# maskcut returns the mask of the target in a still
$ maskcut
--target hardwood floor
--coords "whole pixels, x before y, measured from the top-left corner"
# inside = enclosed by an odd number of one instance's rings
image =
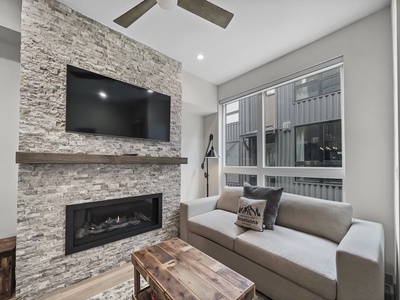
[[[80,300],[84,300],[96,295],[101,292],[111,288],[123,282],[133,279],[133,273],[134,269],[132,263],[127,263],[122,266],[81,282],[55,292],[51,294],[46,296],[43,300],[65,300],[69,299]],[[132,289],[133,292],[133,286]]]
[[[109,271],[102,274],[57,291],[41,299],[46,300],[72,300],[70,299],[79,300],[85,300],[90,298],[100,293],[124,282],[129,280],[133,280],[133,265],[130,263],[126,263],[120,267]],[[257,294],[254,300],[272,300],[257,292]],[[16,300],[15,296],[9,300]],[[132,293],[133,291],[133,284],[132,286]],[[131,296],[128,297],[131,299]]]

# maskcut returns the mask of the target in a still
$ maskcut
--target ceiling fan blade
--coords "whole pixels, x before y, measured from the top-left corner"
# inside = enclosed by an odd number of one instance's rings
[[[223,28],[227,27],[234,15],[218,6],[215,5],[205,0],[178,0],[178,6],[194,14],[215,24]]]
[[[113,21],[119,25],[124,27],[127,28],[137,20],[143,15],[157,3],[156,0],[144,0],[133,8],[128,11],[114,20]]]

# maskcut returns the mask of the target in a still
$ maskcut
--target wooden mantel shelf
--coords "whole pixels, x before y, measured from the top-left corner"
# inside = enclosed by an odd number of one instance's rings
[[[21,164],[187,164],[187,158],[181,157],[162,157],[142,156],[120,155],[108,155],[86,154],[46,153],[30,152],[16,152],[16,163]]]

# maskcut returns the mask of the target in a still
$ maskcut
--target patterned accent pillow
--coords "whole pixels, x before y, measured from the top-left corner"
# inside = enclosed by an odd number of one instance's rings
[[[243,186],[243,196],[250,199],[263,199],[267,200],[267,205],[264,214],[264,224],[266,229],[273,230],[275,222],[278,212],[279,204],[283,191],[283,187],[265,187],[253,186],[246,182],[245,182]]]
[[[265,200],[256,200],[250,199],[243,197],[239,197],[239,205],[237,215],[237,220],[235,224],[243,227],[259,231],[263,231],[264,229],[263,221],[264,215],[264,211],[266,207],[267,201]]]

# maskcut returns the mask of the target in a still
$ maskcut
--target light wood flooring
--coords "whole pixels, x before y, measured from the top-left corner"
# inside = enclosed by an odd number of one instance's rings
[[[68,300],[72,299],[77,300],[84,300],[94,296],[101,292],[111,288],[121,283],[132,279],[134,270],[132,263],[127,263],[119,267],[94,277],[82,281],[78,283],[65,288],[46,296],[43,300]],[[132,289],[133,292],[133,286]]]
[[[78,283],[65,288],[59,290],[53,293],[48,295],[41,300],[85,300],[126,281],[133,279],[133,266],[131,263],[127,263],[119,267],[94,277],[82,281]],[[272,300],[257,292],[257,294],[254,300]],[[16,298],[14,297],[9,300],[16,300]],[[132,290],[133,292],[133,285]]]

